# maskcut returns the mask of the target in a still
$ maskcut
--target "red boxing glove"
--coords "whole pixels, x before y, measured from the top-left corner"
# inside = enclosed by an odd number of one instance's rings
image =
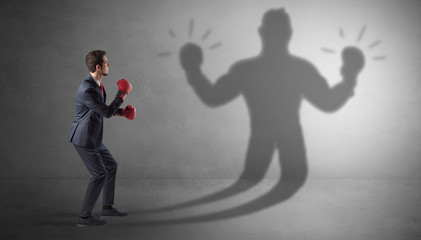
[[[129,81],[125,79],[122,79],[117,82],[117,83],[119,90],[117,93],[116,97],[120,98],[124,100],[127,95],[132,91],[132,86],[129,82]]]
[[[124,109],[120,109],[114,114],[117,116],[121,116],[126,118],[130,120],[133,120],[135,118],[136,114],[136,109],[131,105],[127,105]]]

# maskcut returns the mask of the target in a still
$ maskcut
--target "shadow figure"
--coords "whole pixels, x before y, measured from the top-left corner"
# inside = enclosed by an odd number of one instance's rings
[[[292,30],[289,17],[284,9],[273,9],[264,14],[262,24],[259,30],[262,41],[262,53],[255,57],[237,62],[230,68],[229,72],[221,77],[213,84],[200,69],[203,62],[203,50],[192,42],[183,46],[180,51],[180,63],[185,72],[187,80],[203,103],[211,107],[217,107],[225,104],[242,94],[247,104],[251,121],[251,133],[244,168],[238,180],[231,186],[218,192],[186,202],[148,211],[155,212],[174,210],[208,203],[224,199],[238,194],[251,188],[264,178],[275,150],[279,150],[279,158],[281,169],[281,175],[278,182],[274,188],[264,195],[248,203],[223,211],[205,215],[181,219],[158,221],[157,224],[195,222],[222,219],[244,215],[261,210],[279,203],[288,199],[296,193],[305,183],[308,172],[305,147],[299,112],[300,106],[304,99],[319,109],[325,112],[333,112],[341,108],[353,94],[357,81],[357,76],[364,66],[364,55],[357,47],[348,47],[343,50],[342,55],[343,65],[341,69],[342,81],[331,88],[313,64],[306,60],[290,54],[288,47],[292,34]],[[252,184],[243,184],[245,179]]]

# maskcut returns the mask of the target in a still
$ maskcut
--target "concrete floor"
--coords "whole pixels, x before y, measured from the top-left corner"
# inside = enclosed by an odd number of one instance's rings
[[[165,180],[117,179],[116,206],[119,210],[128,212],[129,216],[117,219],[108,219],[109,225],[98,228],[77,228],[75,222],[88,179],[0,180],[1,191],[0,200],[2,215],[0,222],[0,239],[146,239],[190,239],[194,240],[241,239],[302,239],[323,240],[336,239],[347,240],[370,239],[388,240],[421,239],[421,193],[419,189],[421,181],[404,180],[309,180],[288,200],[282,200],[282,191],[287,191],[293,184],[275,188],[277,181],[266,180],[256,185],[244,181],[236,185],[238,192],[231,189],[232,196],[225,195],[219,199],[214,197],[204,204],[191,206],[186,208],[162,208],[202,197],[217,192],[232,185],[234,181],[226,180]],[[99,213],[99,203],[94,212]]]

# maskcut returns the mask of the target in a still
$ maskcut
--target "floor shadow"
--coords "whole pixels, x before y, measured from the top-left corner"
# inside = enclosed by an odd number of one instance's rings
[[[185,71],[187,80],[203,103],[211,107],[216,107],[226,104],[238,96],[243,95],[248,107],[251,123],[251,133],[243,171],[237,182],[224,190],[193,200],[157,209],[152,209],[144,212],[158,212],[174,210],[209,203],[227,198],[248,190],[264,178],[275,150],[279,150],[279,159],[281,167],[281,175],[276,186],[266,194],[246,204],[223,211],[211,214],[175,220],[153,221],[145,221],[145,223],[154,224],[193,222],[222,219],[239,216],[261,210],[279,203],[288,199],[296,193],[304,184],[307,176],[308,170],[304,140],[299,113],[300,106],[304,99],[319,109],[325,112],[333,112],[341,108],[353,94],[356,83],[357,76],[364,66],[364,57],[361,51],[354,47],[345,48],[342,53],[343,63],[341,71],[343,80],[331,88],[312,63],[289,53],[288,45],[292,35],[292,30],[289,16],[284,9],[274,9],[265,13],[259,32],[262,40],[262,53],[255,57],[237,62],[230,68],[229,72],[221,77],[213,84],[200,69],[203,62],[203,53],[201,47],[189,42],[180,49],[180,63]],[[242,180],[252,180],[255,184],[241,184]]]
[[[204,222],[220,220],[237,217],[239,217],[256,212],[263,210],[269,207],[277,204],[288,199],[295,193],[299,190],[304,183],[304,181],[287,181],[279,181],[276,186],[267,193],[257,198],[252,201],[246,203],[229,209],[217,212],[195,216],[171,219],[167,218],[162,219],[150,218],[143,216],[137,219],[139,220],[132,222],[133,226],[159,226],[179,224],[197,223]],[[131,214],[134,215],[139,215],[137,214]]]

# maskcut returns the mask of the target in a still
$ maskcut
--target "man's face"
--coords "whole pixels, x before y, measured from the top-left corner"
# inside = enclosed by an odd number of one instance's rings
[[[104,54],[103,59],[103,63],[101,68],[101,72],[103,76],[107,76],[108,74],[110,65],[106,56]]]

